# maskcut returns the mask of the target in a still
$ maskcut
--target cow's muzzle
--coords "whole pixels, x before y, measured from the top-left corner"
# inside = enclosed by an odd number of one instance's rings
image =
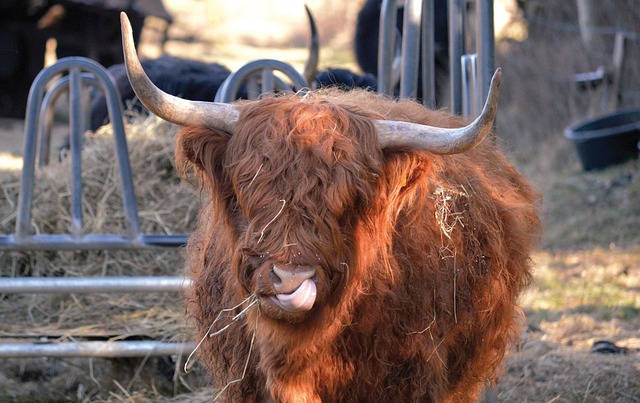
[[[308,311],[312,308],[316,299],[317,289],[314,279],[315,271],[313,268],[301,266],[291,269],[284,269],[274,265],[269,272],[269,276],[277,294],[273,298],[273,302],[285,311],[294,312]]]

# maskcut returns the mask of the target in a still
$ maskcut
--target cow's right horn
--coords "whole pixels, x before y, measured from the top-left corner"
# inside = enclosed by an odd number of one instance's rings
[[[492,130],[496,115],[498,100],[498,89],[502,73],[499,67],[493,75],[485,104],[481,113],[473,122],[463,128],[447,128],[435,127],[408,122],[380,120],[376,122],[380,144],[382,148],[393,147],[402,147],[427,151],[437,154],[454,154],[467,151],[479,144]]]
[[[144,106],[157,116],[170,122],[185,126],[195,126],[206,127],[223,130],[228,133],[233,133],[238,119],[238,111],[230,104],[210,102],[192,101],[183,99],[166,93],[155,86],[148,77],[144,71],[137,56],[133,39],[132,28],[126,13],[120,12],[124,58],[128,77],[134,91]]]

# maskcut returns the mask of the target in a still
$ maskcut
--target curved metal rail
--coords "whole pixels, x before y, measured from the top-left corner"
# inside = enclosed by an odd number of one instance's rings
[[[255,99],[261,94],[276,91],[274,90],[289,91],[298,91],[307,86],[306,79],[289,64],[277,60],[265,59],[263,60],[258,60],[248,63],[242,67],[236,72],[227,77],[218,91],[215,98],[215,102],[230,102],[236,99],[240,88],[242,84],[246,83],[249,99]],[[274,75],[274,71],[282,72],[291,82],[290,86],[282,80]]]
[[[68,57],[41,71],[34,81],[29,94],[26,115],[22,173],[15,229],[13,234],[0,235],[0,250],[67,250],[171,248],[185,245],[188,234],[145,234],[141,232],[125,133],[119,92],[113,78],[104,67],[89,59],[81,57]],[[120,177],[120,187],[126,230],[124,234],[87,234],[82,232],[83,223],[82,210],[82,166],[81,151],[88,113],[83,102],[83,84],[93,86],[105,92],[110,121],[113,127],[116,154]],[[53,104],[62,91],[69,90],[70,113],[70,140],[72,188],[71,209],[71,228],[67,234],[34,234],[30,233],[33,204],[37,146],[40,142],[40,166],[47,162],[50,115]],[[48,87],[53,80],[54,86]]]

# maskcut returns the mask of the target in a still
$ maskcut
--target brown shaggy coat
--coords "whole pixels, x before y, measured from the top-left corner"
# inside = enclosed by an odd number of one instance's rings
[[[487,381],[495,381],[506,351],[517,338],[522,317],[516,304],[518,296],[531,279],[529,253],[539,234],[538,193],[506,160],[491,137],[465,154],[443,156],[407,149],[381,149],[375,133],[374,119],[400,120],[445,127],[461,127],[464,121],[445,112],[430,111],[411,101],[390,101],[371,93],[326,91],[300,96],[284,96],[237,104],[241,114],[235,134],[188,126],[179,133],[175,160],[182,171],[194,166],[204,190],[211,200],[201,212],[200,222],[188,245],[188,268],[194,285],[187,296],[188,312],[195,318],[200,338],[204,339],[200,352],[210,370],[221,401],[237,402],[268,401],[291,402],[467,402],[475,400]],[[236,321],[229,319],[249,304],[239,305],[211,327],[222,310],[236,306],[252,295],[258,298],[269,295],[263,279],[272,264],[315,266],[318,297],[312,310],[301,316],[272,312],[258,303]],[[227,329],[213,336],[208,335],[228,325]]]

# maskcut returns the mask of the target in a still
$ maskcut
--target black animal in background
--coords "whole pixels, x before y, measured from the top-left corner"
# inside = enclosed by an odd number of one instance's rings
[[[377,89],[377,80],[374,74],[366,73],[359,74],[347,69],[335,68],[328,68],[316,73],[314,86],[317,88],[336,87],[346,90],[360,88],[375,92]]]

